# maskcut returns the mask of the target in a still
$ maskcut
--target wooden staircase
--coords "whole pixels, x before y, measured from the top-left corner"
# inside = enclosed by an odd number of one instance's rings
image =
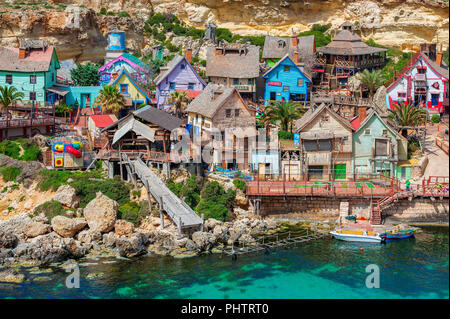
[[[411,191],[400,191],[384,197],[379,200],[374,204],[373,199],[371,199],[371,210],[370,221],[372,225],[381,225],[381,219],[383,210],[392,206],[401,198],[407,198],[414,197],[414,193]]]

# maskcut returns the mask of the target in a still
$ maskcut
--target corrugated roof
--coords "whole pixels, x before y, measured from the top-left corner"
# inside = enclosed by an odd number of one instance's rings
[[[4,47],[0,46],[0,70],[4,71],[25,72],[44,72],[49,70],[50,65],[52,58],[54,50],[55,50],[53,46],[50,46],[45,49],[45,51],[41,49],[35,49],[27,50],[27,56],[23,59],[19,59],[19,49],[17,48]],[[59,68],[59,65],[56,66]]]
[[[226,88],[220,85],[209,83],[205,88],[200,95],[199,95],[190,103],[186,109],[186,112],[190,112],[199,114],[208,118],[212,118],[216,112],[225,101],[230,97],[236,89],[234,88]]]
[[[368,46],[366,43],[364,43],[358,35],[348,30],[341,30],[333,39],[330,43],[325,46],[317,48],[317,52],[320,52],[325,54],[346,55],[359,55],[370,54],[387,51],[387,49]]]
[[[206,76],[237,78],[255,78],[259,76],[260,69],[259,64],[259,46],[249,45],[242,51],[247,52],[242,54],[234,53],[227,53],[225,48],[225,54],[216,55],[216,48],[212,47],[209,47],[207,53],[206,72]]]
[[[134,115],[144,120],[149,123],[155,124],[164,129],[171,131],[179,127],[183,124],[183,120],[177,117],[171,115],[164,110],[160,110],[154,107],[148,105],[144,107],[133,112]]]
[[[101,115],[91,115],[90,117],[94,122],[96,126],[96,127],[101,128],[107,127],[108,126],[118,120],[117,119],[114,115],[103,114]]]
[[[131,131],[133,131],[137,134],[142,136],[147,139],[153,142],[155,141],[154,137],[155,133],[155,130],[140,122],[136,120],[132,117],[131,117],[127,119],[127,120],[120,129],[117,130],[114,135],[112,145],[113,145],[118,141],[126,134]]]
[[[300,119],[295,122],[296,131],[299,132],[315,118],[326,109],[330,112],[330,113],[336,120],[340,122],[345,126],[354,131],[354,129],[350,122],[332,110],[323,103],[318,107],[316,108],[311,107]]]

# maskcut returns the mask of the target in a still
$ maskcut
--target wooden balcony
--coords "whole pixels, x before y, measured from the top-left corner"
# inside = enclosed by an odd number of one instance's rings
[[[13,128],[32,127],[37,127],[42,126],[55,125],[55,122],[53,118],[34,118],[32,119],[16,119],[4,120],[0,120],[0,129],[9,128]]]

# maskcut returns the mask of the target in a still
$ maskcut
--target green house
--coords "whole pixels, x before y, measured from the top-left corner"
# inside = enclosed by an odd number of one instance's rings
[[[57,80],[57,70],[60,66],[54,46],[48,46],[47,42],[40,40],[30,40],[26,41],[22,40],[19,48],[4,47],[0,47],[0,86],[13,86],[20,92],[24,93],[23,102],[28,103],[34,101],[40,105],[52,105],[58,100],[62,99],[67,92],[60,90],[54,86]]]

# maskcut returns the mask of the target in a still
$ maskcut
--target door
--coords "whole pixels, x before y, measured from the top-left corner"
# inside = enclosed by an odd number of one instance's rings
[[[431,94],[432,102],[431,100],[431,105],[434,106],[438,106],[439,104],[439,94]]]
[[[298,165],[296,164],[288,164],[284,165],[284,173],[286,180],[298,180],[300,176],[299,177],[299,172]]]
[[[308,173],[309,179],[322,179],[323,175],[323,166],[308,166]]]
[[[334,175],[336,180],[341,179],[346,179],[346,164],[336,164],[334,167]]]
[[[270,92],[270,100],[276,100],[276,92]]]
[[[265,163],[259,163],[258,166],[258,174],[260,179],[264,179],[265,177],[265,167],[266,167]]]

